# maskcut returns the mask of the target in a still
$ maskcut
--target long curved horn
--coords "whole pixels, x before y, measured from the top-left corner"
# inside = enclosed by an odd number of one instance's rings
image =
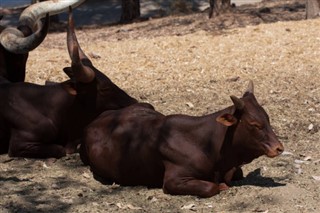
[[[49,26],[49,15],[47,14],[45,21],[42,27],[41,27],[34,33],[29,36],[25,37],[25,35],[19,30],[15,28],[9,27],[10,28],[5,28],[0,35],[0,42],[3,47],[9,51],[13,53],[21,54],[26,53],[34,49],[42,43],[47,34]],[[40,21],[39,21],[38,25],[40,26],[42,25]]]
[[[42,18],[43,18],[48,12],[50,16],[53,15],[61,13],[67,11],[69,7],[76,7],[85,1],[86,0],[49,0],[51,1],[46,1],[37,3],[30,6],[24,10],[20,16],[19,21],[20,24],[29,26],[32,30],[34,23],[38,20]]]
[[[4,30],[0,35],[0,41],[3,46],[9,51],[15,53],[26,53],[37,47],[43,40],[47,33],[47,30],[44,34],[44,30],[48,28],[44,26],[40,31],[37,27],[39,20],[47,15],[46,14],[52,15],[60,13],[67,10],[68,6],[74,7],[78,6],[86,0],[49,0],[51,1],[40,2],[32,5],[28,7],[24,10],[20,16],[19,23],[19,28],[27,28],[34,33],[34,28],[38,29],[36,34],[24,39],[25,35],[21,34],[18,30],[14,30],[10,28],[9,30]]]
[[[67,33],[67,44],[69,55],[72,61],[72,65],[71,67],[77,82],[87,83],[91,82],[95,77],[95,73],[90,67],[83,64],[83,62],[85,59],[89,61],[91,63],[89,59],[85,55],[81,49],[77,40],[76,35],[74,29],[74,24],[71,6],[69,9],[69,23]]]
[[[72,53],[74,41],[77,44],[80,58],[85,64],[85,65],[92,66],[92,62],[90,60],[85,54],[81,48],[77,39],[75,32],[74,20],[73,18],[72,9],[70,6],[69,11],[68,27],[67,32],[67,44],[70,57],[72,57]]]

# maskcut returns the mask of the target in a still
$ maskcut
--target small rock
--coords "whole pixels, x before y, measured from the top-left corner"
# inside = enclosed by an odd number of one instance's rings
[[[133,210],[141,210],[142,208],[141,207],[137,207],[130,204],[128,204],[127,207],[128,209]]]
[[[293,153],[286,151],[285,151],[281,154],[284,155],[293,155]]]
[[[194,108],[194,106],[191,102],[187,102],[186,105],[190,108]]]
[[[88,179],[91,177],[89,173],[85,172],[81,175],[85,178]]]
[[[102,57],[96,53],[92,52],[90,52],[89,55],[90,57],[95,59],[99,59]]]
[[[320,181],[320,176],[312,176],[313,179],[317,181]]]
[[[314,112],[316,110],[313,108],[309,108],[308,111],[310,112]]]
[[[311,123],[308,127],[308,130],[311,131],[314,127],[315,126]]]
[[[191,210],[195,208],[195,204],[191,204],[193,203],[186,205],[184,205],[180,208],[183,209]]]
[[[237,76],[227,79],[227,82],[235,82],[239,80],[241,78],[238,76]]]
[[[52,189],[59,189],[59,186],[55,183],[51,185]]]
[[[295,163],[300,164],[304,163],[304,161],[303,160],[299,160],[298,159],[294,160]]]
[[[312,157],[311,159],[311,156],[307,156],[302,160],[305,161],[311,161]]]

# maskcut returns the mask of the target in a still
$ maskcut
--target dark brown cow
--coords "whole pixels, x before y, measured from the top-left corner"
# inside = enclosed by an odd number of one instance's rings
[[[29,52],[39,46],[46,36],[48,31],[49,22],[49,18],[48,14],[55,14],[60,13],[68,9],[69,6],[75,7],[82,3],[85,0],[70,0],[66,1],[62,0],[53,0],[34,4],[26,8],[20,15],[18,26],[17,28],[0,26],[0,82],[23,82],[25,78],[26,64]],[[40,20],[43,16],[47,16],[43,26]]]
[[[262,155],[270,157],[278,156],[284,150],[283,146],[278,140],[270,125],[268,116],[264,109],[259,105],[253,93],[253,86],[252,81],[242,98],[231,96],[234,105],[215,113],[199,117],[194,117],[186,115],[173,115],[165,116],[145,104],[136,104],[119,110],[105,111],[86,128],[81,153],[81,158],[85,164],[89,164],[92,172],[97,179],[103,182],[114,182],[124,185],[144,185],[150,187],[162,187],[164,192],[175,195],[194,195],[202,197],[210,197],[227,188],[233,178],[241,179],[241,166],[248,163]]]
[[[58,158],[75,151],[76,142],[82,134],[83,128],[102,112],[111,109],[118,109],[138,102],[118,87],[107,77],[95,68],[79,46],[74,30],[74,26],[72,16],[70,10],[69,25],[67,35],[67,41],[68,49],[72,62],[72,66],[63,69],[71,79],[65,82],[44,86],[28,83],[6,83],[0,84],[0,152],[4,153],[8,152],[10,156],[15,156],[39,158],[44,158],[53,157]]]

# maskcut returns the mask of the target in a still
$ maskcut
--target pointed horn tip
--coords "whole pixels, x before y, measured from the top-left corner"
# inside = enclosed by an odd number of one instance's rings
[[[248,84],[246,92],[252,93],[253,95],[254,91],[254,85],[252,80],[250,79]]]
[[[73,7],[69,6],[69,23],[72,22],[73,22],[73,15],[72,8]]]

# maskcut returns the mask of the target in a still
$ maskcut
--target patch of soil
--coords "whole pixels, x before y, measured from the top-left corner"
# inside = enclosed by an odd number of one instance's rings
[[[82,164],[77,153],[58,160],[11,159],[6,155],[0,155],[0,212],[246,212],[319,212],[320,188],[320,70],[320,19],[304,20],[304,6],[298,1],[290,0],[269,1],[259,4],[243,6],[233,12],[211,20],[207,20],[207,14],[201,13],[155,19],[144,22],[130,24],[78,29],[77,34],[81,45],[97,68],[104,72],[120,87],[139,100],[151,103],[159,111],[165,114],[183,113],[193,115],[203,115],[231,105],[230,95],[241,96],[250,78],[254,81],[256,97],[270,115],[271,122],[287,152],[274,159],[262,157],[243,167],[246,178],[234,183],[234,187],[211,198],[202,199],[192,196],[175,196],[165,195],[161,189],[148,189],[144,187],[124,187],[117,185],[104,185],[94,180],[88,168]],[[45,80],[61,81],[67,78],[62,72],[62,68],[70,65],[65,42],[66,32],[56,32],[48,35],[44,42],[35,50],[30,53],[28,62],[27,81],[43,85]]]

